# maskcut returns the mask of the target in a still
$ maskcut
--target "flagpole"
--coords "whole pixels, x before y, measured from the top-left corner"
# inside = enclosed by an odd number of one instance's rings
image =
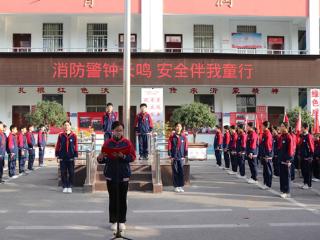
[[[130,138],[130,104],[131,106],[130,99],[130,93],[131,81],[130,77],[131,63],[131,0],[124,0],[125,2],[125,23],[124,30],[125,28],[124,37],[124,45],[123,58],[124,56],[123,65],[123,70],[124,68],[123,75],[123,122],[125,127],[124,131],[124,135],[126,138]]]

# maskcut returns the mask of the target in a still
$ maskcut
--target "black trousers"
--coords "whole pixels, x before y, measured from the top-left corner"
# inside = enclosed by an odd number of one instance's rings
[[[74,160],[64,160],[60,161],[60,167],[61,175],[62,187],[65,188],[70,188],[73,186],[74,174],[74,167],[75,165]]]
[[[232,170],[233,172],[237,172],[238,166],[237,155],[235,154],[231,154],[230,156],[231,160],[231,164]]]
[[[147,157],[149,153],[148,150],[148,135],[146,134],[141,134],[138,136],[139,148],[139,155],[143,157]]]
[[[231,155],[230,151],[225,151],[224,154],[225,168],[230,168],[230,155]]]
[[[114,182],[107,180],[107,187],[109,195],[109,219],[110,223],[124,223],[126,222],[127,204],[127,196],[128,188],[129,184],[128,181],[122,182]]]
[[[183,169],[184,161],[180,159],[174,159],[172,164],[173,178],[173,186],[176,187],[183,187],[184,185],[184,173]]]
[[[280,165],[279,161],[278,156],[274,156],[272,160],[273,164],[274,174],[275,176],[279,176],[280,174]]]
[[[272,184],[272,178],[273,174],[272,169],[272,162],[270,158],[270,160],[266,159],[264,159],[262,160],[263,168],[263,174],[264,184],[269,187],[271,188]]]
[[[29,154],[28,165],[28,169],[31,170],[33,169],[33,166],[35,158],[35,149],[29,149]]]
[[[237,158],[238,162],[239,170],[241,176],[245,176],[245,155],[243,154],[238,153]]]
[[[4,156],[0,156],[0,181],[2,178],[3,174],[4,160]]]
[[[289,168],[287,165],[280,163],[280,191],[283,193],[290,193],[291,177],[291,165]]]
[[[312,160],[307,160],[303,158],[301,160],[301,167],[302,173],[304,180],[304,184],[307,184],[310,188],[312,185]]]
[[[39,165],[44,163],[45,148],[46,147],[39,147]]]
[[[319,157],[315,157],[313,161],[313,176],[318,179],[320,179],[320,159]]]
[[[257,158],[255,157],[254,156],[251,160],[247,155],[246,159],[247,159],[251,174],[251,179],[255,180],[256,182],[257,180],[257,176],[258,172],[257,165]]]

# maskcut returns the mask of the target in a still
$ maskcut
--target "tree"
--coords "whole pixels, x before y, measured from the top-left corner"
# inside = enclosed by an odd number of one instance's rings
[[[27,118],[32,125],[38,126],[43,123],[46,127],[55,126],[61,126],[62,124],[66,119],[66,113],[64,110],[62,105],[56,102],[44,101],[37,103],[36,108],[35,106],[35,111],[28,114],[27,113]]]
[[[209,106],[204,104],[198,103],[190,103],[192,104],[187,104],[182,106],[181,108],[175,109],[171,118],[171,121],[175,123],[178,122],[185,126],[186,128],[191,130],[193,134],[194,139],[193,137],[195,143],[197,133],[198,133],[201,128],[208,127],[214,127],[216,123],[216,119],[214,114],[212,114],[212,113]]]
[[[301,119],[302,123],[307,123],[310,125],[308,126],[313,126],[313,122],[314,122],[313,118],[310,112],[305,109],[303,109],[300,107],[295,107],[287,112],[287,115],[289,119],[290,126],[295,127],[298,119],[299,113],[300,110],[301,112]],[[283,118],[283,116],[281,119],[281,123]]]

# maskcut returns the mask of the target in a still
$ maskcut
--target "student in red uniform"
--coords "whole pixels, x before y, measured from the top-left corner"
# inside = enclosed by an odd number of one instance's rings
[[[302,171],[302,175],[304,179],[304,184],[301,189],[310,189],[312,186],[312,164],[314,152],[314,140],[312,135],[308,132],[309,126],[307,123],[303,123],[302,126],[302,133],[300,138],[301,140],[300,149],[301,167]]]
[[[175,126],[175,132],[169,137],[168,144],[168,154],[172,161],[173,179],[173,184],[175,193],[176,192],[184,192],[184,175],[183,168],[185,160],[188,154],[188,141],[186,136],[182,131],[182,127],[181,123],[176,123]]]
[[[26,134],[27,130],[26,131],[26,126],[22,126],[20,129],[20,131],[18,134],[18,139],[19,157],[19,173],[22,174],[26,174],[25,171],[25,164],[28,157],[28,147]]]
[[[4,183],[4,181],[2,180],[4,164],[5,159],[6,147],[7,146],[6,143],[7,140],[5,135],[3,131],[4,130],[4,126],[3,122],[0,121],[0,184]]]
[[[293,145],[293,149],[294,155],[293,160],[291,164],[291,180],[292,182],[295,178],[295,169],[298,168],[298,164],[297,150],[298,141],[297,136],[293,128],[290,126],[288,129],[288,131],[291,136]]]
[[[245,175],[245,163],[246,147],[246,143],[247,135],[244,130],[244,126],[243,124],[239,124],[238,127],[238,135],[236,147],[237,157],[239,169],[240,175],[237,176],[240,178],[246,178]]]
[[[28,170],[32,171],[34,170],[33,166],[35,158],[35,144],[36,146],[35,138],[33,133],[34,129],[34,127],[33,125],[29,125],[28,128],[28,132],[26,133],[28,148],[28,153],[29,157],[28,162]]]
[[[101,152],[97,159],[100,164],[105,163],[104,174],[106,178],[107,183],[107,187],[109,195],[109,220],[111,224],[111,230],[117,230],[117,223],[119,223],[119,227],[120,231],[127,229],[125,225],[126,220],[127,208],[127,195],[129,183],[129,179],[131,175],[130,162],[133,162],[136,158],[135,150],[131,141],[123,137],[124,131],[124,125],[118,121],[115,121],[112,126],[113,136],[109,139],[104,142]]]
[[[262,127],[263,132],[260,147],[260,155],[262,159],[264,184],[262,188],[262,189],[266,189],[271,188],[272,182],[272,174],[273,176],[272,168],[273,148],[273,140],[272,135],[269,129],[270,128],[270,124],[268,121],[264,121]]]
[[[280,195],[282,198],[286,198],[290,197],[291,173],[291,166],[294,156],[294,148],[293,141],[291,136],[288,132],[288,123],[284,122],[281,125],[281,135],[279,144],[278,148],[279,152],[278,158],[279,156],[280,170],[280,191],[283,193]]]
[[[247,130],[246,149],[246,159],[247,159],[251,174],[251,178],[247,180],[249,184],[257,184],[257,177],[258,173],[257,166],[257,160],[258,148],[257,144],[258,140],[258,136],[255,130],[254,131],[254,126],[253,122],[249,122],[247,125]]]
[[[279,177],[279,171],[280,165],[278,155],[278,150],[280,141],[281,133],[280,135],[280,130],[275,126],[272,127],[273,145],[273,156],[272,160],[274,173],[275,176]]]
[[[19,150],[18,147],[18,142],[17,135],[18,129],[17,131],[17,126],[13,125],[11,125],[10,128],[10,133],[7,140],[8,149],[7,150],[9,156],[8,157],[8,163],[9,173],[9,177],[14,179],[18,177],[15,175],[16,169],[16,162],[18,155]]]
[[[147,104],[143,103],[140,106],[140,113],[136,116],[134,125],[135,127],[136,133],[138,137],[139,147],[139,160],[148,160],[148,153],[149,155],[148,149],[149,145],[148,140],[148,136],[149,138],[153,129],[153,122],[151,116],[147,111]]]
[[[317,134],[315,137],[315,148],[313,164],[313,172],[315,182],[320,180],[320,134]]]
[[[47,134],[45,130],[45,127],[42,123],[39,127],[38,138],[39,156],[39,165],[40,167],[44,167],[44,160],[45,150],[47,139]]]
[[[73,182],[74,178],[74,171],[75,161],[78,156],[78,142],[77,137],[75,133],[71,131],[71,122],[66,120],[63,124],[64,132],[60,133],[57,140],[55,151],[55,155],[59,163],[60,161],[61,181],[62,181],[63,193],[72,193]]]
[[[230,126],[226,125],[224,127],[223,145],[224,158],[225,164],[225,169],[228,170],[230,169],[230,150],[229,152],[230,136],[229,127]]]
[[[229,174],[234,175],[237,173],[238,166],[237,157],[236,147],[238,136],[236,130],[236,128],[233,124],[230,128],[230,135],[229,150],[230,154],[231,162],[232,171],[229,172]]]
[[[216,160],[216,164],[221,168],[222,162],[221,163],[222,157],[222,153],[223,141],[223,137],[222,135],[220,126],[216,126],[216,131],[214,141],[214,147]]]

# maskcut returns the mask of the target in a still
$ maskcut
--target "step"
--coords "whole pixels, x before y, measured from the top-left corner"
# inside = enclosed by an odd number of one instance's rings
[[[132,173],[133,172],[137,170],[140,171],[151,171],[151,165],[141,164],[130,164],[131,168]],[[103,173],[104,167],[106,165],[102,164],[98,164],[97,167],[97,171],[102,171]]]
[[[132,191],[151,191],[153,190],[153,186],[152,182],[146,181],[135,181],[131,180],[133,181],[129,181],[129,190]]]
[[[93,192],[94,191],[107,191],[107,188],[106,181],[97,181],[94,186]]]
[[[130,180],[135,181],[150,181],[151,183],[152,179],[152,175],[151,171],[149,172],[133,172],[130,178]]]

